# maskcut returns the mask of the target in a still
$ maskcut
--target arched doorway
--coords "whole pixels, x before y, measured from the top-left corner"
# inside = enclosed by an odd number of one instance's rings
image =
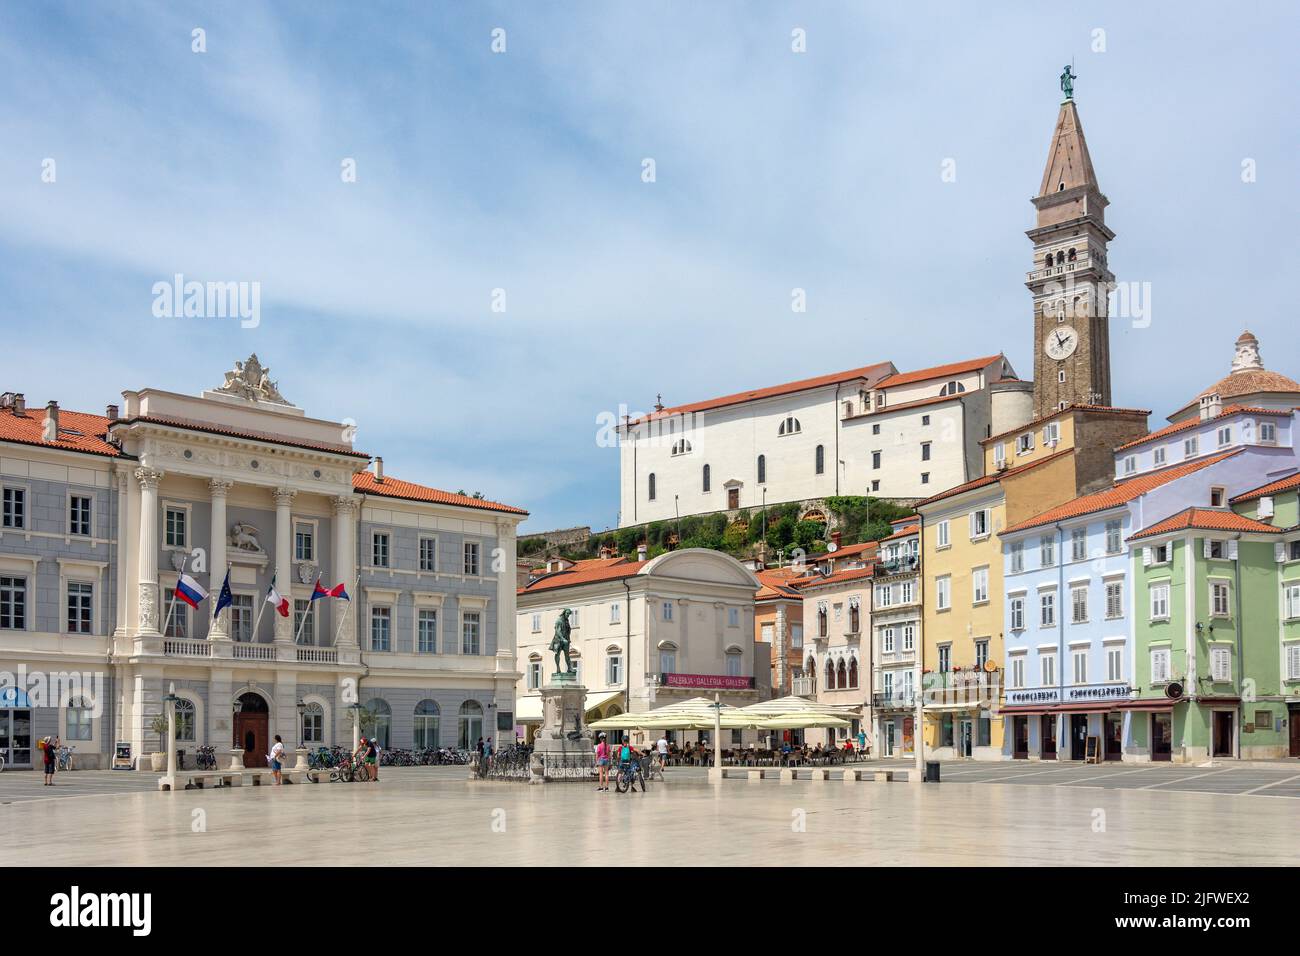
[[[266,699],[254,692],[246,692],[237,699],[241,709],[234,717],[234,736],[235,746],[242,746],[244,751],[243,759],[245,767],[251,769],[261,768],[267,766],[266,757],[270,750],[269,741],[269,709]]]

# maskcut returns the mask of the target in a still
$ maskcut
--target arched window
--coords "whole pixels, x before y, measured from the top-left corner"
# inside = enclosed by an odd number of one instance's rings
[[[815,452],[815,473],[818,475],[824,474],[824,468],[825,450],[823,445],[817,445]]]
[[[303,715],[303,726],[302,731],[304,744],[311,743],[320,745],[324,743],[324,711],[322,705],[317,702],[307,703]]]
[[[177,740],[190,742],[196,740],[196,710],[193,702],[182,697],[175,705],[176,732]]]
[[[730,649],[726,652],[725,659],[725,672],[728,677],[738,677],[742,676],[743,661],[742,652],[736,649]]]
[[[858,664],[856,659],[850,659],[848,674],[849,682],[848,687],[855,690],[858,686]]]
[[[845,689],[849,686],[848,681],[848,671],[844,661],[840,660],[837,670],[837,689]]]
[[[1056,264],[1059,266],[1064,264],[1064,253],[1058,251],[1056,255]]]
[[[766,483],[766,461],[764,455],[759,455],[757,461],[757,479],[759,483]]]
[[[845,418],[853,416],[853,410],[854,406],[852,401],[846,401],[844,404],[844,414]]]
[[[818,636],[823,638],[827,637],[828,622],[827,617],[827,611],[824,607],[819,609],[817,613],[818,629]]]
[[[430,749],[438,747],[440,738],[439,727],[440,710],[436,702],[431,699],[424,699],[417,704],[414,711],[414,741],[413,746],[417,749]]]
[[[672,455],[676,456],[688,453],[691,451],[691,445],[689,441],[685,439],[681,439],[674,444],[672,448]]]
[[[711,491],[711,470],[709,465],[705,464],[702,469],[702,491],[706,493]]]
[[[483,736],[483,712],[482,707],[477,701],[469,700],[461,704],[458,713],[458,747],[463,750],[471,750],[476,746],[479,738]]]
[[[1067,256],[1069,262],[1075,262],[1077,257],[1077,253],[1075,248],[1068,249],[1068,258]]]
[[[375,715],[375,722],[372,734],[378,745],[385,750],[390,748],[392,716],[391,708],[387,702],[379,698],[373,698],[366,705],[366,709]]]
[[[965,392],[965,386],[959,382],[954,380],[947,383],[941,388],[940,396],[948,396]]]
[[[654,473],[650,473],[648,479],[648,500],[653,501],[656,499],[656,477]]]
[[[826,682],[826,690],[832,690],[836,689],[836,673],[834,663],[828,659],[825,666]]]
[[[799,420],[791,416],[784,419],[779,427],[779,436],[798,433],[802,430]]]

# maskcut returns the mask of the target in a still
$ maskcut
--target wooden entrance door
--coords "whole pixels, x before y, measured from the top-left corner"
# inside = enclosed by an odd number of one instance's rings
[[[1293,706],[1289,708],[1288,717],[1290,746],[1289,753],[1291,757],[1300,757],[1300,707]]]
[[[240,697],[241,711],[234,717],[234,746],[243,746],[245,767],[249,769],[259,769],[267,767],[266,756],[269,752],[269,714],[265,699],[255,693],[247,693]]]
[[[1027,759],[1029,746],[1028,739],[1028,724],[1029,718],[1025,716],[1015,716],[1013,720],[1013,732],[1014,740],[1013,759]]]
[[[1057,720],[1055,715],[1042,715],[1041,720],[1041,759],[1057,760],[1056,724]]]
[[[1123,716],[1118,713],[1110,713],[1104,716],[1104,759],[1108,761],[1117,761],[1122,760],[1122,738]]]
[[[727,490],[728,498],[728,510],[737,510],[739,507],[739,488],[730,488]]]
[[[1172,715],[1168,713],[1152,713],[1151,718],[1151,756],[1153,761],[1170,761],[1172,748]]]
[[[1071,736],[1070,743],[1070,750],[1071,760],[1082,761],[1086,755],[1086,744],[1088,733],[1088,716],[1084,714],[1071,714],[1070,719]]]

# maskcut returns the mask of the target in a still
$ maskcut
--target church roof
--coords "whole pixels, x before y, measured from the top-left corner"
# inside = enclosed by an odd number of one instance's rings
[[[1168,417],[1173,419],[1199,404],[1200,400],[1207,396],[1217,394],[1220,399],[1225,399],[1272,393],[1292,393],[1300,395],[1300,384],[1283,374],[1265,369],[1260,356],[1258,339],[1248,331],[1244,331],[1235,344],[1235,352],[1230,374],[1204,389],[1194,398]]]
[[[1062,103],[1052,138],[1039,195],[1044,196],[1061,191],[1062,186],[1066,190],[1085,185],[1098,186],[1095,173],[1074,101],[1068,100]]]

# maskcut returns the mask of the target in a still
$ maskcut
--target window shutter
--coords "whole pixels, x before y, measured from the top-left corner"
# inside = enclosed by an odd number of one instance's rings
[[[1152,552],[1150,547],[1145,547],[1142,549],[1143,553],[1143,566],[1151,566],[1153,558]]]
[[[1238,556],[1238,542],[1235,540],[1230,540],[1227,547],[1228,557],[1231,560],[1236,560]]]
[[[1208,537],[1203,540],[1203,547],[1204,557],[1208,560],[1211,556],[1211,541]]]
[[[970,528],[970,537],[975,537],[976,533],[976,513],[972,512],[969,516]]]
[[[1286,561],[1286,552],[1287,550],[1285,542],[1275,542],[1275,562],[1282,563]]]

